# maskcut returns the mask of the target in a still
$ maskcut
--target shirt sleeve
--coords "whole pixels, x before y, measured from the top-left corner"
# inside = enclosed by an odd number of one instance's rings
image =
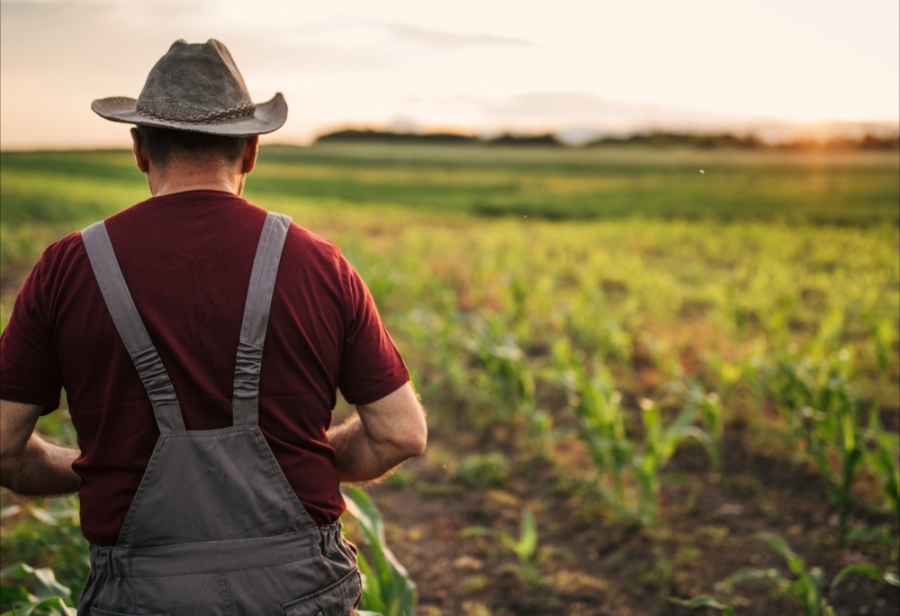
[[[409,380],[409,373],[395,345],[381,319],[374,301],[363,280],[351,265],[341,256],[340,261],[343,289],[343,310],[344,338],[338,386],[348,403],[356,405],[374,402],[397,390]]]
[[[16,300],[8,323],[0,338],[0,399],[10,401],[44,406],[47,413],[59,407],[62,382],[54,341],[51,313],[52,291],[49,287],[53,278],[51,271],[55,246],[48,248],[27,279]]]

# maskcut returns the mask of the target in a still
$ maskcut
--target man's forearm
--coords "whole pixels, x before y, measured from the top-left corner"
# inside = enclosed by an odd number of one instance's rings
[[[78,450],[60,446],[43,440],[36,434],[32,434],[22,450],[14,456],[5,455],[0,458],[0,484],[19,494],[31,496],[51,496],[77,492],[82,481],[72,468],[72,464],[79,455]]]
[[[335,452],[335,461],[341,482],[364,482],[381,478],[402,462],[420,452],[406,450],[388,441],[380,442],[372,439],[366,432],[363,423],[356,414],[349,420],[328,432],[329,442]]]

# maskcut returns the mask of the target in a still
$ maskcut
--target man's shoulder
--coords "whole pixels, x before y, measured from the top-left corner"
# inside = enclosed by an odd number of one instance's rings
[[[84,257],[86,253],[81,235],[81,231],[75,231],[52,243],[45,249],[40,260],[39,264],[49,267],[58,267],[69,262],[73,259]]]
[[[339,264],[343,259],[340,249],[334,242],[327,239],[292,221],[284,249],[286,253],[296,257],[301,257],[335,265]]]

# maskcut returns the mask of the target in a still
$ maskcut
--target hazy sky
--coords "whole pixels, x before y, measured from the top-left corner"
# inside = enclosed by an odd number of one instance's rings
[[[0,0],[0,147],[126,145],[128,126],[104,121],[90,111],[91,99],[117,95],[137,97],[150,68],[177,38],[200,43],[213,36],[228,45],[256,102],[268,100],[277,91],[284,92],[290,108],[287,124],[268,140],[308,142],[317,132],[348,124],[414,129],[453,128],[476,132],[504,130],[690,128],[742,127],[782,120],[795,122],[897,120],[900,109],[900,3],[896,0],[471,0],[333,0],[314,2],[293,0]]]

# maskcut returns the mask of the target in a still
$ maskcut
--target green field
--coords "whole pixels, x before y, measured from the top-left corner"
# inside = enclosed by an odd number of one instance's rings
[[[897,153],[805,153],[672,150],[332,144],[305,148],[266,146],[244,196],[338,243],[366,280],[431,412],[429,452],[369,492],[386,516],[389,542],[420,587],[417,614],[691,614],[668,599],[714,594],[742,614],[819,613],[823,605],[803,590],[821,576],[822,598],[840,614],[893,614],[900,595],[883,577],[897,574],[900,395],[900,164]],[[149,196],[128,152],[1,153],[2,323],[7,320],[17,286],[48,242]],[[3,532],[2,566],[21,560],[54,567],[76,586],[78,571],[61,538],[32,530]],[[721,585],[728,576],[745,567],[779,570],[786,580],[780,591],[760,580]],[[510,549],[526,510],[534,514],[538,542],[531,552]],[[775,534],[806,560],[800,568],[788,569]],[[875,568],[830,587],[842,567],[862,563]],[[48,419],[44,429],[71,439],[66,423]]]

